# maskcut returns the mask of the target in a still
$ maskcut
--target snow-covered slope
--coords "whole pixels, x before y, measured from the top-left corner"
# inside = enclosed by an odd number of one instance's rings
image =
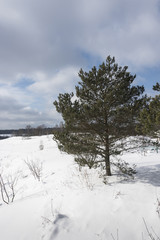
[[[84,168],[80,171],[70,155],[60,153],[50,134],[49,136],[35,137],[28,139],[24,139],[20,137],[14,137],[0,141],[0,172],[4,180],[11,182],[16,179],[14,189],[16,194],[13,203],[5,204],[0,195],[0,239],[5,240],[83,240],[139,240],[150,239],[147,232],[146,225],[157,240],[154,231],[160,238],[160,201],[160,174],[160,153],[149,152],[144,155],[143,153],[129,153],[123,156],[126,161],[137,164],[137,174],[134,180],[125,180],[124,178],[115,175],[107,179],[108,183],[105,186],[98,170],[89,170]],[[34,178],[29,169],[26,163],[35,163],[42,169],[40,182]],[[44,146],[44,150],[40,150],[40,145]],[[5,185],[8,191],[7,185]]]

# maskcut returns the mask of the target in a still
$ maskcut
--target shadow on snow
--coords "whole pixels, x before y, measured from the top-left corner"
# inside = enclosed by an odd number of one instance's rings
[[[137,172],[134,176],[135,178],[133,179],[128,177],[122,176],[120,176],[119,183],[128,184],[126,183],[131,183],[133,184],[138,182],[152,185],[156,187],[160,187],[160,164],[156,164],[158,165],[154,165],[138,167],[136,168]]]
[[[141,181],[139,182],[150,184],[154,186],[159,187],[160,185],[160,164],[157,165],[145,166],[144,166],[137,168],[137,173],[135,179],[136,180]]]

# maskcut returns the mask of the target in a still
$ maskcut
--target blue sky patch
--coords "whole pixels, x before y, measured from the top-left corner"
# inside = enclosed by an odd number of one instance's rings
[[[24,78],[20,79],[15,85],[14,83],[14,87],[17,87],[22,89],[26,88],[34,83],[34,82],[36,82],[31,79],[27,78]]]

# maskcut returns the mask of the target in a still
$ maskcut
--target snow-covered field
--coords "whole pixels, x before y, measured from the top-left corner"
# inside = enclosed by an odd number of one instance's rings
[[[151,239],[148,235],[147,228],[154,235],[154,239],[158,239],[155,234],[160,237],[160,153],[157,153],[148,151],[145,155],[141,152],[124,154],[123,159],[129,162],[137,164],[137,173],[135,179],[126,180],[122,177],[115,175],[107,179],[108,183],[104,184],[103,179],[99,177],[100,173],[96,170],[89,170],[85,168],[80,171],[78,167],[73,160],[72,156],[59,152],[56,144],[50,136],[33,137],[29,139],[24,139],[21,137],[14,137],[0,141],[0,169],[4,182],[12,183],[16,180],[14,190],[16,194],[13,202],[9,204],[5,204],[0,193],[0,239],[3,240],[105,240],[144,240]],[[35,164],[41,170],[40,181],[34,178],[26,163]],[[11,193],[6,184],[5,186],[9,194]],[[40,145],[44,146],[44,149],[40,150]],[[9,195],[10,201],[13,196]]]

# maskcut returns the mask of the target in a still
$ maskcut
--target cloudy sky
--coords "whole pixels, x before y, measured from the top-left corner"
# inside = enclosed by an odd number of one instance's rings
[[[53,106],[53,102],[57,97],[59,93],[74,91],[75,86],[79,80],[78,75],[79,68],[83,68],[86,72],[94,65],[98,66],[105,60],[108,55],[115,56],[118,63],[123,66],[128,65],[130,72],[137,75],[135,84],[144,85],[148,94],[153,94],[152,89],[152,85],[160,79],[160,0],[69,0],[0,0],[0,129],[16,129],[24,127],[29,124],[33,126],[37,126],[41,124],[48,126],[53,126],[60,121],[60,117]]]

